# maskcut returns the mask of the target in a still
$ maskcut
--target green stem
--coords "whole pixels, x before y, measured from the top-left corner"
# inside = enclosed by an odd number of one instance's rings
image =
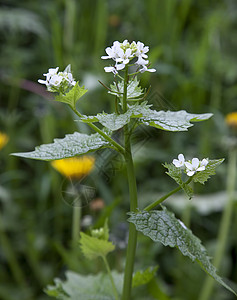
[[[219,268],[224,254],[228,236],[229,228],[230,228],[233,205],[234,196],[236,180],[237,156],[237,149],[231,149],[229,153],[229,158],[227,176],[227,191],[228,201],[223,213],[219,230],[216,250],[213,261],[213,265],[218,269]],[[204,284],[199,297],[199,300],[206,300],[210,299],[215,281],[210,277],[206,277]]]
[[[102,258],[106,267],[106,269],[108,273],[112,286],[115,297],[116,300],[119,300],[119,296],[115,285],[114,280],[112,276],[111,271],[109,265],[105,256],[102,256]]]
[[[72,225],[72,241],[73,245],[77,245],[80,233],[80,229],[81,213],[81,207],[79,206],[74,206],[73,208]],[[80,203],[77,204],[80,205]],[[77,201],[78,203],[78,200]]]
[[[113,145],[115,146],[118,151],[124,154],[125,153],[125,149],[118,143],[107,135],[100,129],[95,125],[91,123],[87,123],[90,127],[102,136]],[[75,113],[81,118],[84,116],[74,108],[71,106],[70,106]]]
[[[122,300],[130,300],[131,298],[132,280],[135,257],[137,238],[137,232],[134,224],[130,223],[129,226],[129,235],[127,251],[126,258],[126,263],[125,270],[123,287]],[[130,201],[130,211],[136,211],[138,206],[137,201],[137,189],[135,173],[132,156],[131,149],[130,137],[129,128],[127,124],[124,128],[125,148],[125,153],[124,155],[126,163],[127,172],[129,189]],[[124,114],[127,110],[127,95],[128,73],[128,66],[126,66],[125,71],[124,84],[123,107]]]
[[[160,198],[146,207],[145,206],[144,210],[149,211],[155,207],[160,204],[169,197],[180,190],[181,190],[181,187],[180,186],[176,188]],[[184,183],[187,184],[188,184],[192,181],[192,177],[191,177]]]

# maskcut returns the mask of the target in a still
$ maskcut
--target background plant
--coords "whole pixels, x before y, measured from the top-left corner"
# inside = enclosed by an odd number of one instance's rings
[[[200,153],[200,157],[227,157],[227,148],[222,147],[220,140],[227,132],[223,117],[227,113],[236,109],[235,26],[235,2],[196,1],[151,1],[131,3],[108,1],[59,1],[55,2],[41,1],[41,5],[32,1],[9,1],[1,4],[1,87],[0,91],[1,119],[1,131],[6,132],[10,138],[9,142],[1,151],[1,201],[4,214],[4,229],[9,237],[20,267],[25,274],[27,284],[24,289],[18,284],[9,267],[9,261],[3,249],[1,256],[3,267],[1,271],[1,298],[18,299],[22,290],[30,290],[30,299],[47,297],[42,294],[42,287],[66,266],[79,270],[71,258],[68,244],[62,243],[65,238],[72,209],[64,206],[59,188],[63,179],[46,163],[23,161],[9,157],[8,154],[20,149],[32,149],[34,145],[52,142],[54,136],[63,137],[66,133],[75,131],[80,124],[73,122],[74,118],[66,108],[43,99],[36,93],[41,93],[47,97],[42,90],[24,79],[35,82],[46,69],[58,65],[62,68],[70,62],[74,65],[74,75],[78,77],[77,70],[88,88],[90,83],[95,90],[88,92],[87,101],[82,102],[84,112],[97,113],[100,107],[109,107],[109,103],[104,96],[106,92],[94,79],[94,74],[102,78],[104,65],[97,54],[103,55],[104,48],[114,40],[120,40],[125,36],[131,40],[141,40],[150,45],[152,54],[150,60],[157,63],[158,74],[151,76],[153,91],[149,100],[155,104],[158,109],[165,108],[186,109],[193,112],[214,111],[215,117],[207,123],[192,129],[191,138],[189,133],[183,135],[163,134],[160,130],[152,133],[143,130],[133,138],[139,143],[148,136],[143,148],[136,152],[136,167],[141,195],[140,201],[145,202],[152,197],[156,199],[157,194],[175,186],[163,176],[163,170],[154,167],[154,160],[159,164],[165,161],[170,161],[177,153],[176,148],[192,157]],[[190,221],[190,212],[192,217],[192,229],[205,243],[211,255],[214,248],[222,206],[225,204],[225,194],[215,194],[216,201],[211,202],[213,192],[219,192],[225,189],[225,166],[223,164],[214,180],[210,180],[206,186],[210,199],[206,200],[207,196],[203,196],[205,205],[195,208],[199,197],[189,203],[176,205],[179,216],[183,216],[186,226]],[[167,288],[182,299],[195,299],[202,281],[199,271],[192,265],[175,256],[169,259],[161,247],[157,248],[142,239],[139,244],[138,252],[150,262],[158,257],[160,262],[159,270]],[[123,178],[123,171],[117,173],[116,181],[113,170],[121,169],[116,159],[111,164],[108,152],[104,177],[97,180],[97,195],[104,199],[107,209],[107,214],[113,213],[114,227],[115,232],[118,225],[124,229],[124,224],[116,225],[121,218],[118,208],[112,209],[120,202],[118,198],[111,203],[112,195],[121,193],[125,194]],[[235,281],[235,225],[229,235],[226,254],[222,262],[222,273]],[[149,74],[142,78],[142,85],[147,85]],[[202,186],[195,187],[196,192],[203,193]],[[144,261],[139,261],[137,267],[143,268]],[[215,297],[226,297],[218,291]],[[155,177],[161,182],[159,191]],[[136,23],[138,14],[144,16]],[[82,215],[88,214],[89,210],[85,208]],[[97,220],[99,212],[92,212]],[[149,247],[149,256],[144,254]],[[149,148],[150,157],[145,156]],[[49,266],[48,261],[55,262]],[[87,264],[86,271],[91,268]],[[29,280],[28,271],[32,275]]]

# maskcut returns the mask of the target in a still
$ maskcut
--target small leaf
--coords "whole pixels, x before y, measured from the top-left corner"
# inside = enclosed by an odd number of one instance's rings
[[[163,211],[143,211],[136,213],[132,212],[128,213],[131,217],[127,220],[134,224],[137,230],[141,232],[146,236],[150,237],[153,241],[157,242],[161,242],[164,246],[177,247],[181,252],[184,256],[188,256],[191,260],[199,263],[203,270],[207,273],[218,282],[231,292],[235,294],[235,292],[223,281],[221,277],[216,274],[216,269],[211,263],[206,250],[199,239],[179,220],[175,217],[173,213],[169,212],[166,208],[162,206]]]
[[[136,287],[142,285],[144,285],[151,281],[154,277],[157,271],[158,267],[158,266],[154,267],[148,267],[146,270],[142,271],[137,271],[133,276],[132,283],[132,287]]]
[[[11,155],[27,158],[42,160],[46,161],[60,159],[64,158],[73,157],[77,155],[85,154],[105,147],[113,146],[101,136],[98,133],[89,135],[76,132],[75,133],[66,135],[64,139],[54,139],[54,143],[48,144],[44,144],[35,148],[35,151],[29,152],[18,153],[14,153]]]
[[[189,185],[182,181],[182,176],[181,178],[182,172],[181,168],[177,168],[173,163],[169,164],[165,163],[163,166],[167,168],[168,170],[169,171],[165,173],[167,174],[178,183],[183,190],[187,195],[189,198],[190,200],[193,196],[193,190]]]
[[[220,159],[216,160],[209,160],[209,161],[204,171],[198,172],[193,176],[193,180],[194,182],[198,182],[202,184],[203,184],[209,179],[211,175],[215,175],[216,174],[215,171],[216,167],[217,167],[225,160],[223,159]]]
[[[62,102],[68,104],[73,108],[75,108],[76,104],[77,101],[88,91],[84,86],[82,87],[79,86],[78,81],[75,86],[68,92],[65,95],[61,93],[57,96],[55,98],[56,101]],[[70,65],[67,67],[68,68]]]
[[[88,259],[92,260],[99,257],[105,257],[108,253],[113,251],[115,248],[115,246],[110,242],[106,240],[99,239],[95,237],[90,236],[82,232],[81,233],[80,245],[83,253]]]
[[[137,77],[136,77],[128,82],[127,91],[127,100],[136,98],[142,96],[144,93],[143,89],[139,86],[139,82],[137,79]],[[120,97],[124,96],[120,93],[123,93],[124,89],[124,83],[125,82],[121,81],[117,83],[114,82],[112,85],[109,86],[112,91],[107,92],[109,93],[116,96]]]
[[[62,300],[115,300],[112,287],[109,276],[106,274],[100,273],[96,275],[90,275],[86,276],[70,271],[66,271],[66,278],[65,282],[60,279],[54,279],[55,286],[48,286],[45,291],[48,295],[56,298]],[[121,294],[123,283],[123,274],[120,274],[114,271],[111,271],[117,289]]]

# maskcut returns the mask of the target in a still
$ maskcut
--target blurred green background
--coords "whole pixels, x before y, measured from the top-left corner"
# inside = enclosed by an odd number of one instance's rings
[[[71,244],[71,230],[72,208],[63,201],[62,192],[66,180],[46,162],[32,161],[9,156],[13,152],[31,151],[36,145],[52,142],[53,138],[60,138],[77,130],[89,132],[88,128],[73,120],[77,119],[64,104],[53,102],[52,98],[37,81],[51,66],[64,69],[70,62],[74,76],[90,90],[78,103],[81,113],[92,114],[103,111],[111,112],[114,102],[97,80],[109,84],[113,79],[111,74],[106,74],[102,68],[110,63],[99,58],[106,53],[104,49],[116,40],[141,41],[150,46],[149,58],[157,73],[142,74],[141,85],[145,87],[152,86],[148,99],[156,110],[184,110],[195,113],[214,112],[212,120],[197,124],[186,133],[171,133],[142,127],[134,136],[134,154],[136,165],[140,207],[144,207],[158,195],[176,186],[166,174],[162,162],[169,162],[181,152],[188,157],[226,158],[226,162],[218,168],[217,175],[204,186],[195,186],[195,192],[203,197],[204,202],[198,204],[198,197],[191,202],[187,199],[174,207],[177,216],[183,220],[203,242],[212,257],[215,249],[222,214],[227,202],[226,188],[227,180],[228,146],[224,141],[231,136],[225,121],[225,115],[237,109],[237,0],[146,0],[117,1],[113,0],[42,0],[0,1],[0,131],[8,134],[9,142],[0,151],[0,300],[45,300],[50,298],[43,293],[43,288],[57,276],[62,277],[65,270],[72,269],[81,273],[97,272],[102,269],[102,264],[91,265],[84,260],[77,246]],[[118,249],[111,257],[112,267],[123,271],[127,225],[128,195],[124,166],[117,156],[109,152],[98,152],[96,156],[96,171],[84,181],[95,188],[95,197],[103,200],[105,207],[99,211],[88,205],[82,208],[82,225],[86,215],[90,215],[95,226],[100,226],[107,215],[110,219],[111,232]],[[197,300],[206,276],[198,267],[179,255],[177,251],[154,244],[143,236],[139,236],[136,269],[159,264],[158,278],[151,286],[138,291],[140,299]],[[231,226],[226,243],[226,251],[222,259],[219,273],[233,282],[237,281],[236,255],[237,251],[237,208],[235,203],[232,210]],[[230,300],[236,298],[219,286],[215,286],[211,299],[220,300]]]

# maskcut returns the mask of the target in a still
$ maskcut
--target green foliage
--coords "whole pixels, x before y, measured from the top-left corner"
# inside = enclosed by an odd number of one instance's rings
[[[95,237],[93,237],[81,232],[81,236],[80,243],[83,254],[89,259],[92,260],[99,257],[105,257],[108,253],[113,251],[115,248],[116,247],[112,244],[113,243],[108,241],[99,239]]]
[[[144,285],[151,281],[155,276],[158,268],[158,266],[154,267],[148,267],[146,270],[142,271],[137,271],[133,276],[132,287],[136,287],[142,285]]]
[[[55,100],[61,102],[68,104],[69,104],[74,110],[76,106],[76,102],[88,91],[84,86],[82,87],[80,87],[78,81],[73,88],[68,92],[65,94],[60,93],[60,94],[55,97]],[[67,69],[66,67],[65,72]]]
[[[63,300],[114,300],[113,291],[111,283],[108,275],[102,273],[95,275],[84,276],[73,272],[69,270],[66,274],[66,282],[59,279],[55,279],[55,286],[48,286],[45,292],[50,296]],[[111,272],[114,279],[117,290],[120,291],[122,290],[122,285],[123,275],[116,272]]]
[[[139,86],[139,79],[138,81],[136,76],[135,78],[131,80],[128,82],[127,91],[127,100],[140,100],[135,98],[137,98],[143,95],[144,93],[143,89]],[[111,91],[107,92],[110,94],[120,97],[122,97],[124,88],[124,83],[125,82],[121,81],[117,83],[115,82],[112,84],[110,86]]]
[[[182,176],[182,172],[181,168],[179,168],[175,167],[175,165],[171,163],[172,164],[168,164],[166,162],[163,166],[169,170],[165,173],[167,174],[178,183],[183,190],[187,195],[189,198],[190,200],[193,196],[193,190],[189,185],[184,182],[183,183]]]
[[[140,104],[130,105],[126,113],[118,115],[114,113],[110,114],[105,113],[99,114],[95,116],[85,116],[80,120],[86,123],[96,122],[100,123],[107,128],[113,131],[121,128],[125,125],[129,123],[131,118],[135,118],[138,119],[138,123],[148,125],[160,129],[170,131],[186,131],[189,127],[194,126],[189,122],[195,122],[202,121],[206,120],[212,116],[212,114],[190,114],[184,111],[173,112],[169,111],[166,112],[162,111],[158,111],[150,109],[150,105],[148,105],[146,101]]]
[[[161,242],[165,246],[175,247],[179,249],[184,256],[188,256],[192,261],[198,262],[202,269],[213,278],[231,292],[235,294],[235,293],[216,273],[216,269],[211,263],[206,250],[199,239],[178,219],[174,215],[173,213],[169,212],[166,208],[162,206],[163,211],[151,211],[149,212],[143,211],[136,213],[132,212],[128,213],[130,217],[128,221],[134,224],[137,230],[141,232],[146,236],[150,237],[154,242]]]
[[[97,133],[89,135],[76,132],[75,133],[66,135],[66,137],[62,139],[54,139],[54,143],[48,144],[44,144],[35,148],[35,151],[29,152],[18,153],[14,153],[11,155],[27,158],[47,161],[60,159],[65,158],[73,157],[77,155],[85,154],[105,147],[110,147],[110,143]]]
[[[225,160],[223,159],[219,159],[215,160],[209,160],[207,165],[204,171],[198,172],[193,176],[193,180],[194,182],[198,182],[202,184],[203,184],[209,179],[211,175],[215,175],[216,174],[215,171],[216,167],[217,167]]]

